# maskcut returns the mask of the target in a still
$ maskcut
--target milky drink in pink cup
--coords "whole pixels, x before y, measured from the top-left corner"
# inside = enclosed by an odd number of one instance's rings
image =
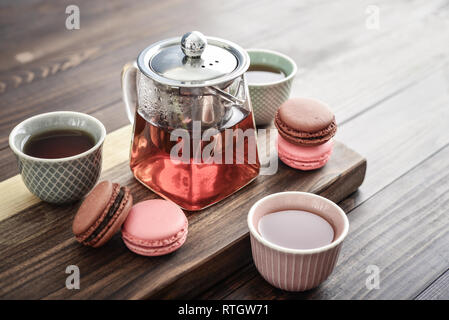
[[[336,265],[341,247],[349,229],[349,223],[345,213],[338,205],[323,197],[307,192],[288,191],[269,195],[256,202],[251,208],[248,215],[248,221],[253,259],[257,269],[264,279],[272,285],[285,291],[305,291],[316,287],[328,278]]]

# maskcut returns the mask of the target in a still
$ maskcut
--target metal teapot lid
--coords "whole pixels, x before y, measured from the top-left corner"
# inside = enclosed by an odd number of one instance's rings
[[[210,37],[206,37],[198,31],[187,32],[182,38],[174,38],[161,41],[154,44],[143,50],[139,56],[137,62],[140,70],[147,76],[158,82],[171,86],[184,87],[197,87],[217,85],[234,79],[242,75],[249,68],[249,56],[241,47],[231,42],[217,38]]]

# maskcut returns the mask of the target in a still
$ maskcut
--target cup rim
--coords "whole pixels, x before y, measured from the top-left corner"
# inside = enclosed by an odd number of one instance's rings
[[[264,87],[271,86],[283,83],[288,81],[294,78],[297,72],[297,65],[293,59],[286,55],[277,51],[266,49],[252,48],[248,48],[250,49],[246,49],[248,56],[250,52],[257,52],[273,54],[283,58],[289,62],[293,67],[291,74],[284,78],[280,80],[265,83],[261,83],[253,84],[248,82],[248,87]],[[250,60],[249,67],[251,67],[251,58]]]
[[[9,136],[9,145],[13,152],[20,157],[29,160],[37,162],[53,163],[64,162],[78,159],[83,157],[93,152],[99,148],[103,143],[105,139],[106,135],[106,130],[102,122],[96,118],[92,116],[85,113],[72,111],[54,111],[40,114],[30,117],[24,120],[15,126],[11,132]],[[60,115],[62,114],[67,115],[74,115],[77,117],[86,118],[91,120],[99,126],[101,131],[101,135],[96,144],[91,148],[79,154],[73,156],[60,158],[49,159],[45,158],[41,158],[30,156],[26,154],[21,150],[16,147],[13,141],[14,137],[17,135],[17,131],[26,124],[41,118],[43,118]]]
[[[247,222],[250,233],[260,242],[264,245],[274,250],[290,254],[314,254],[322,252],[327,251],[339,245],[344,240],[348,233],[349,229],[349,222],[345,212],[336,204],[330,200],[318,195],[311,193],[307,192],[295,191],[285,191],[287,192],[282,192],[271,194],[260,199],[255,203],[252,206],[249,211],[247,218]],[[256,229],[252,222],[255,210],[261,203],[270,199],[284,194],[310,196],[325,202],[334,207],[335,207],[343,219],[344,223],[343,231],[340,236],[329,244],[321,247],[309,249],[296,249],[288,248],[280,246],[268,241],[261,236]]]

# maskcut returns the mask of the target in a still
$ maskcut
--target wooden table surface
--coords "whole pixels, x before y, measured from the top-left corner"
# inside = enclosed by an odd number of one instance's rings
[[[233,299],[238,298],[273,299],[299,298],[303,299],[436,299],[449,299],[449,1],[376,1],[376,8],[370,7],[373,1],[194,1],[169,0],[159,1],[117,0],[78,1],[81,21],[80,30],[67,30],[65,8],[74,1],[7,0],[0,3],[0,182],[18,174],[15,158],[8,146],[8,134],[15,125],[29,116],[49,111],[74,110],[88,113],[103,121],[109,133],[128,124],[121,98],[120,73],[123,64],[134,59],[143,48],[155,41],[194,30],[234,41],[246,48],[266,48],[280,51],[290,56],[298,63],[299,71],[295,80],[292,95],[317,97],[329,103],[336,115],[339,128],[337,138],[367,158],[368,168],[365,180],[360,190],[339,204],[347,211],[350,222],[350,232],[344,246],[337,266],[330,278],[318,288],[302,294],[286,293],[269,286],[259,275],[251,263],[218,285],[198,294],[199,298]],[[377,266],[379,272],[379,289],[368,290],[370,266]],[[378,9],[378,29],[372,22]]]

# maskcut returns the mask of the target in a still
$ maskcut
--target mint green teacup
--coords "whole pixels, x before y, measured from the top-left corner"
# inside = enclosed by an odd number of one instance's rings
[[[248,49],[247,51],[250,57],[250,65],[264,65],[281,71],[285,74],[285,78],[277,81],[266,83],[254,83],[248,82],[249,91],[256,125],[260,126],[269,124],[274,118],[276,112],[280,105],[289,98],[291,89],[292,83],[297,71],[297,65],[292,59],[285,55],[278,52],[264,49]]]

